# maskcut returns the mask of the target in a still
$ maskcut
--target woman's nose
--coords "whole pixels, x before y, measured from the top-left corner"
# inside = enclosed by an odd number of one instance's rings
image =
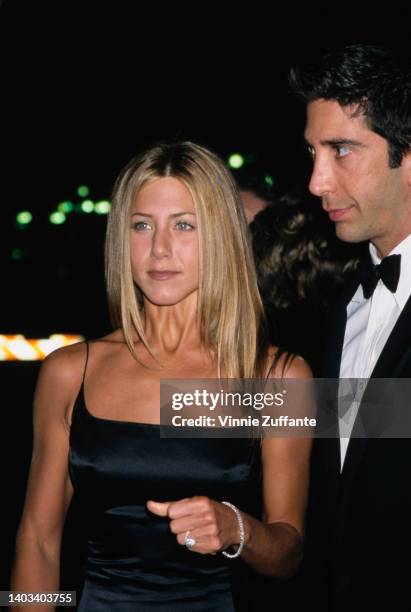
[[[169,257],[172,251],[171,238],[168,230],[164,228],[164,229],[157,228],[153,234],[152,247],[152,256],[158,259],[158,258]]]

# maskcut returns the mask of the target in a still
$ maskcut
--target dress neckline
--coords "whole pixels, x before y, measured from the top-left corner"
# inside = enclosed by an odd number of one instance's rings
[[[101,422],[111,423],[123,425],[128,425],[142,427],[152,427],[156,428],[161,427],[161,423],[151,423],[147,422],[131,421],[115,419],[111,419],[103,417],[99,417],[95,415],[88,409],[85,398],[84,389],[84,380],[81,385],[80,389],[75,402],[73,411],[76,409],[79,398],[87,416],[92,419]]]

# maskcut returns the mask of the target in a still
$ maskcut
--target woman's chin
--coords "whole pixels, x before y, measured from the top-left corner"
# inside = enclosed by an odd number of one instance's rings
[[[178,295],[150,295],[144,294],[144,301],[148,304],[153,306],[162,307],[172,307],[181,304],[186,303],[190,299],[193,294],[191,292],[190,294]]]

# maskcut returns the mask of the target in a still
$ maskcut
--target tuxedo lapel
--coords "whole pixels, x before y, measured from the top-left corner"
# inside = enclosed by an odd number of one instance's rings
[[[324,360],[322,370],[322,378],[339,379],[339,374],[347,317],[347,305],[356,291],[358,284],[356,283],[349,286],[343,291],[333,309],[325,329],[326,341],[324,355]],[[331,428],[335,427],[335,433],[334,437],[318,439],[314,442],[315,450],[320,458],[320,469],[323,475],[323,483],[327,483],[326,485],[330,496],[337,495],[340,470],[340,446],[338,434],[338,403],[335,401],[336,410],[334,415],[331,415]],[[327,418],[327,430],[330,424]]]
[[[370,378],[378,378],[411,377],[411,297],[410,297],[400,315],[379,357]],[[360,407],[353,429],[353,436],[350,440],[347,451],[342,473],[341,488],[345,489],[348,485],[359,463],[360,463],[368,443],[368,437],[355,437],[356,432],[358,433],[363,413],[362,409],[365,404],[367,396],[367,388],[363,396],[363,401]]]
[[[326,346],[324,354],[324,361],[322,371],[324,378],[339,378],[339,374],[343,347],[347,317],[347,305],[352,298],[359,284],[355,283],[354,285],[350,285],[341,295],[334,309],[326,329]]]
[[[351,436],[347,450],[341,475],[340,488],[341,493],[345,491],[352,477],[355,473],[356,468],[360,462],[366,449],[369,440],[365,437],[360,438]],[[355,423],[354,425],[353,434],[355,427]]]
[[[371,375],[372,378],[381,378],[408,377],[411,375],[409,370],[411,360],[406,358],[410,351],[411,345],[411,296],[407,301],[382,351]]]

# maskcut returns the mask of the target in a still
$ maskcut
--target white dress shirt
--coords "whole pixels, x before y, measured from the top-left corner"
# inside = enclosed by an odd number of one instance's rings
[[[361,284],[347,306],[347,318],[340,370],[340,379],[365,379],[369,378],[402,310],[411,294],[411,235],[409,235],[388,254],[401,254],[401,273],[396,293],[391,293],[379,278],[374,294],[368,299],[364,298]],[[354,402],[348,407],[339,405],[339,421],[341,465],[342,470],[353,426],[365,386],[360,384]],[[374,246],[370,243],[370,254],[374,264],[379,264],[381,261]],[[341,384],[348,384],[348,381],[341,381]]]

